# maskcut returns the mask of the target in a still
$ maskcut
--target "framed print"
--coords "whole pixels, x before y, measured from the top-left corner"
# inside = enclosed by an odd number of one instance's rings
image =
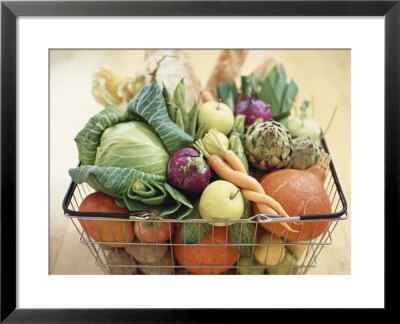
[[[398,1],[100,1],[2,1],[1,9],[1,322],[39,322],[217,322],[233,321],[238,312],[261,313],[270,308],[389,308],[391,303],[385,283],[390,275],[390,240],[398,233],[398,223],[392,224],[399,212],[398,204],[400,8]],[[316,111],[318,126],[312,164],[320,164],[330,154],[321,191],[327,192],[326,209],[300,214],[294,223],[283,219],[286,214],[296,215],[275,194],[270,176],[276,171],[294,170],[295,132],[290,125],[295,109],[302,111],[302,126],[307,112]],[[181,149],[199,154],[184,162],[177,157],[176,163],[195,163],[197,157],[205,157],[195,176],[203,180],[209,174],[207,189],[220,182],[226,186],[206,196],[204,187],[192,193],[196,180],[187,184],[175,181],[179,171],[172,169],[170,159]],[[114,165],[112,139],[125,124],[136,127],[132,146],[145,145],[136,139],[146,137],[146,149],[137,156],[138,149],[115,154],[119,162],[133,153],[133,165]],[[187,63],[173,86],[157,75],[166,61],[178,59]],[[110,197],[114,207],[109,210],[85,209],[84,202],[96,194]],[[262,139],[262,125],[273,128],[267,140],[287,128],[287,143],[280,137],[273,145]],[[230,59],[229,67],[237,63],[234,77],[223,79],[224,55]],[[199,255],[202,244],[211,247],[211,264],[201,261]],[[237,189],[226,208],[222,207],[227,183]],[[147,261],[166,246],[168,260]],[[144,236],[165,226],[165,240],[159,232],[154,239]],[[260,146],[274,153],[268,159],[255,149]],[[144,246],[154,251],[143,256],[133,250]],[[242,117],[242,130],[234,134],[235,121]],[[271,251],[281,244],[281,250],[275,262]],[[218,159],[225,160],[225,172],[218,168]],[[225,115],[220,121],[215,113],[223,107]],[[243,220],[246,200],[251,215]],[[321,199],[313,186],[313,199],[321,203]],[[217,105],[204,113],[205,102]],[[290,274],[304,274],[308,276],[282,276],[284,269]],[[222,247],[220,264],[214,252]],[[119,174],[118,181],[110,181],[110,174]],[[189,217],[197,209],[199,216],[195,221]],[[100,133],[95,146],[91,134]],[[229,148],[239,150],[229,158]],[[198,78],[189,83],[193,70]],[[290,294],[299,295],[298,299],[285,298]],[[214,220],[233,222],[235,227]],[[243,235],[254,238],[245,243]],[[283,154],[290,147],[289,159]],[[191,235],[194,242],[184,243]],[[337,247],[334,237],[341,237]],[[363,292],[367,279],[369,290]],[[241,198],[232,208],[235,197]]]

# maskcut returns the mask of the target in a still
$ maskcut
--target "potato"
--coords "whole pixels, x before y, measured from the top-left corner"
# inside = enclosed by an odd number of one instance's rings
[[[299,260],[305,251],[307,250],[308,246],[307,244],[298,244],[296,245],[287,245],[286,247],[289,252],[291,252],[296,260]],[[286,242],[292,244],[301,243],[299,242],[287,239]],[[306,242],[300,242],[302,243],[308,243]]]
[[[110,270],[111,274],[119,274],[117,275],[126,274],[136,274],[136,267],[133,266],[137,264],[136,263],[135,260],[127,253],[123,250],[125,249],[119,248],[121,249],[116,249],[112,250],[107,254],[106,259],[108,265],[131,265],[131,267],[108,266],[109,270]]]
[[[254,250],[254,255],[258,262],[267,266],[273,266],[278,265],[280,261],[284,258],[285,252],[284,244],[283,240],[279,237],[272,234],[268,232],[261,235],[258,240],[258,244],[279,244],[277,245],[269,245],[257,246]]]
[[[147,263],[151,264],[156,262],[165,255],[168,249],[168,245],[146,245],[143,243],[138,245],[134,244],[135,245],[129,245],[125,247],[125,251],[129,254],[133,256],[138,262],[142,264]],[[134,243],[141,243],[141,240],[135,239]]]
[[[145,274],[172,274],[173,272],[173,267],[174,263],[171,254],[172,253],[168,250],[161,259],[153,264],[148,263],[144,263],[145,266],[139,268]],[[168,266],[168,268],[163,268],[158,266]],[[151,265],[155,266],[153,267],[147,267]]]
[[[289,275],[296,274],[300,268],[294,267],[297,263],[296,260],[290,252],[286,252],[284,257],[282,261],[277,265],[283,267],[271,268],[267,268],[267,270],[268,274],[273,275]]]

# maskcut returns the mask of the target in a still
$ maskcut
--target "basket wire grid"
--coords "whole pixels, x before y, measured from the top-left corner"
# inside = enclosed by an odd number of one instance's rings
[[[332,234],[339,221],[347,219],[347,204],[331,160],[324,185],[329,197],[332,209],[332,214],[319,215],[309,215],[287,218],[276,215],[254,215],[248,219],[230,220],[223,220],[229,225],[240,224],[239,243],[232,243],[230,239],[229,226],[222,227],[225,231],[225,239],[214,241],[216,226],[212,226],[208,235],[211,235],[211,242],[200,241],[200,226],[207,223],[220,222],[222,220],[188,219],[164,219],[151,212],[143,212],[127,214],[115,214],[85,213],[79,212],[79,207],[84,198],[94,191],[90,186],[85,183],[81,184],[71,183],[63,202],[64,215],[71,220],[79,234],[79,242],[87,246],[94,258],[94,263],[102,269],[105,274],[189,274],[193,273],[216,274],[237,274],[250,271],[259,273],[290,274],[306,274],[309,269],[318,265],[317,258],[324,246],[333,244]],[[270,241],[266,243],[258,243],[255,238],[261,233],[275,233],[276,224],[285,222],[289,224],[296,222],[301,224],[300,234],[306,222],[314,222],[313,233],[321,221],[330,222],[324,233],[308,242],[292,241],[283,236],[281,242],[277,243]],[[181,228],[185,234],[185,227],[194,223],[197,227],[198,238],[197,242],[185,243],[173,240],[174,228]],[[153,243],[144,242],[136,237],[134,241],[128,238],[128,232],[132,232],[133,222],[137,222],[140,237],[146,223],[150,223],[156,237]],[[242,235],[244,226],[251,223],[256,225],[252,243],[242,243]],[[284,254],[288,252],[298,257],[295,261],[292,257],[289,262],[270,265],[268,258],[278,251],[279,246],[278,259],[282,260]],[[160,223],[168,224],[168,234],[170,239],[165,242],[157,242],[156,232]],[[248,258],[248,264],[242,264],[240,260],[245,257],[240,253],[236,253],[238,257],[233,264],[231,259],[232,249],[239,251],[250,246],[252,254]],[[254,262],[254,248],[263,247],[265,256],[264,262]],[[123,229],[123,239],[116,239],[112,227],[117,222]],[[204,251],[210,254],[211,262],[203,264],[199,260],[204,257]],[[260,225],[267,222],[272,224],[272,228],[268,231]],[[176,249],[180,249],[181,259],[178,263],[175,255]],[[195,253],[197,248],[197,260],[188,257],[189,249],[191,254]],[[90,236],[86,220],[91,220],[92,231]],[[186,242],[187,237],[183,236],[183,242]],[[324,147],[327,152],[326,143],[323,142]],[[182,252],[184,260],[182,263]]]

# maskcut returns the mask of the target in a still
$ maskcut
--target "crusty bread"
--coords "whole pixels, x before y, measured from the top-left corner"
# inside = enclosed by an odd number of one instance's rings
[[[192,67],[188,53],[184,50],[146,50],[145,57],[145,72],[146,82],[149,83],[156,79],[160,87],[164,84],[171,94],[172,94],[180,80],[184,77],[185,91],[185,100],[187,111],[191,108],[199,96],[200,91],[199,82]]]
[[[216,85],[219,83],[228,82],[234,82],[236,78],[239,74],[241,68],[248,54],[248,50],[229,50],[221,50],[220,54],[215,65],[212,73],[207,83],[206,88],[216,99],[217,97]]]

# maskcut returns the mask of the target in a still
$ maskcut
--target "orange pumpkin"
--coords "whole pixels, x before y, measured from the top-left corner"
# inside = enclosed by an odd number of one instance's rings
[[[178,245],[173,247],[175,257],[178,263],[183,266],[186,266],[187,271],[194,274],[219,274],[229,270],[229,266],[233,266],[238,261],[238,253],[233,246],[217,245],[210,245],[213,244],[231,244],[230,235],[226,233],[227,228],[222,226],[215,226],[209,230],[207,236],[199,243],[204,244],[211,244],[203,246],[186,244],[187,245]],[[182,243],[179,237],[179,230],[176,230],[173,242],[176,243]],[[211,266],[213,267],[190,267],[193,266]],[[217,267],[219,266],[228,266],[226,267]]]
[[[324,183],[326,176],[326,171],[321,165],[315,165],[305,170],[283,169],[274,171],[267,174],[259,180],[266,194],[277,200],[291,217],[294,216],[318,214],[328,214],[332,212],[330,201],[329,197],[324,187]],[[329,226],[330,221],[318,221],[314,222],[309,222],[287,223],[291,228],[300,232],[289,231],[279,223],[261,223],[262,226],[272,232],[276,235],[293,240],[306,241],[316,238],[325,232]],[[260,213],[255,203],[252,204],[254,214]]]

